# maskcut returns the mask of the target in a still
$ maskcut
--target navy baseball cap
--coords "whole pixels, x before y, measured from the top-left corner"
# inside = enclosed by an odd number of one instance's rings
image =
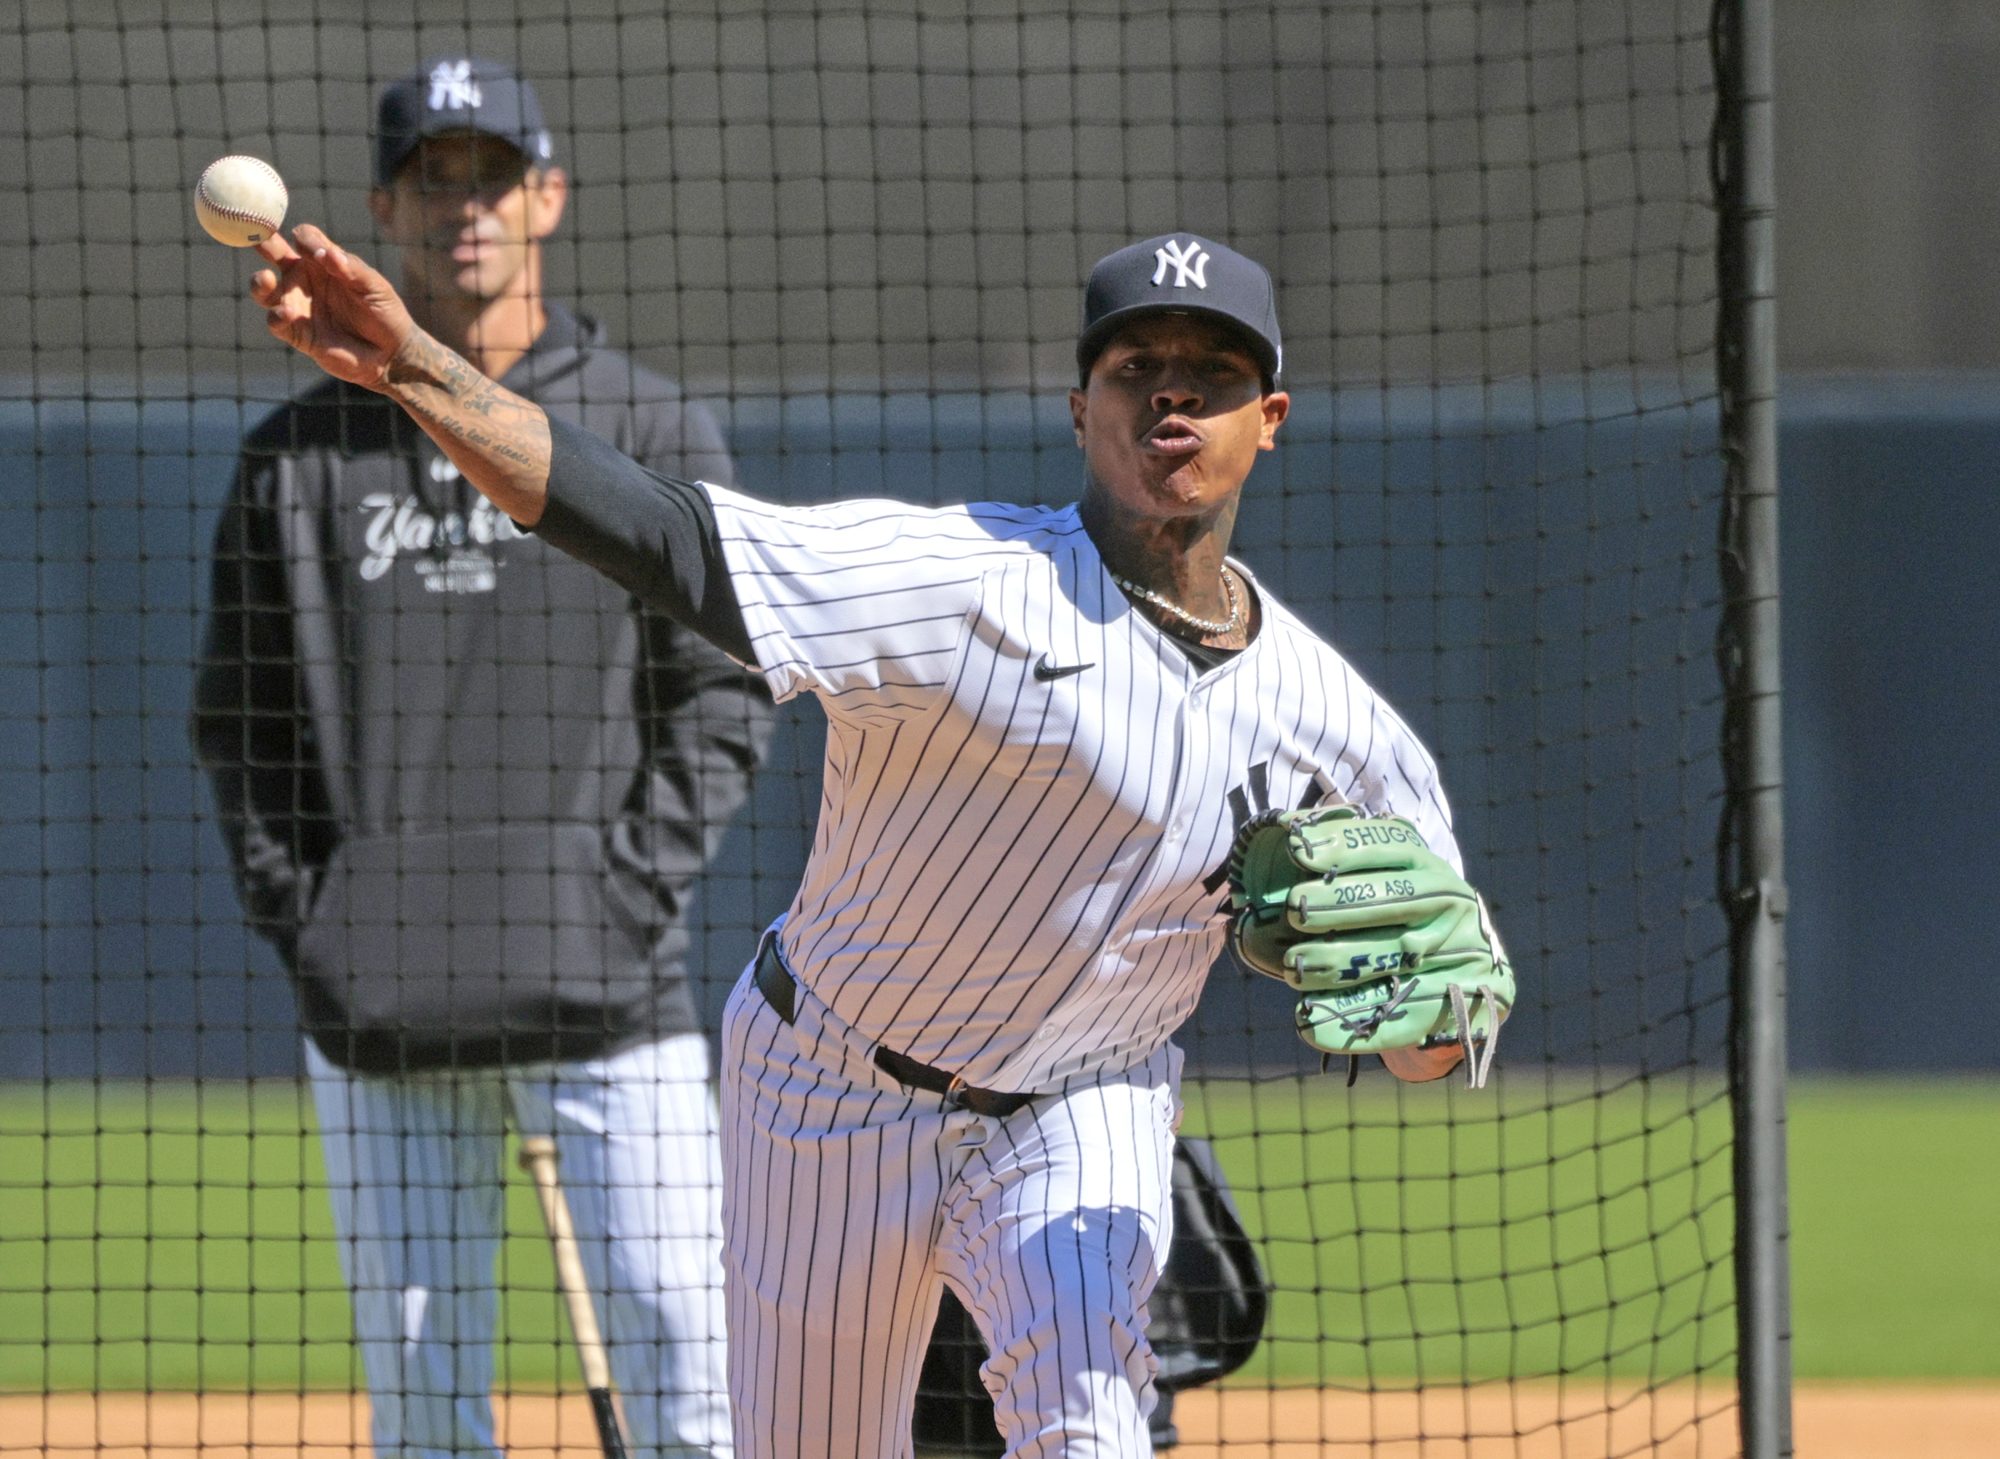
[[[374,164],[376,185],[387,188],[423,139],[440,134],[471,131],[495,136],[513,145],[535,165],[544,167],[554,159],[553,143],[537,96],[531,84],[500,63],[469,57],[443,57],[430,62],[417,73],[385,86],[378,101]]]
[[[1175,312],[1208,316],[1236,325],[1269,379],[1275,382],[1282,370],[1282,350],[1272,277],[1262,265],[1226,246],[1190,233],[1174,233],[1132,244],[1104,257],[1092,268],[1085,293],[1083,323],[1076,350],[1078,367],[1084,377],[1113,335],[1132,319],[1152,312]]]

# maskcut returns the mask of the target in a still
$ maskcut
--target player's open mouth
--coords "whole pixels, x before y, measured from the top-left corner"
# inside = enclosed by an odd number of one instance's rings
[[[1199,450],[1204,443],[1203,438],[1185,418],[1174,416],[1163,420],[1150,431],[1145,439],[1148,447],[1166,454],[1186,454]]]

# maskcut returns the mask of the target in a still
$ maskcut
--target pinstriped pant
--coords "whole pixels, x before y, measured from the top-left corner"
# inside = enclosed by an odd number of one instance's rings
[[[374,1446],[381,1459],[498,1456],[489,1397],[498,1306],[494,1270],[502,1229],[503,1136],[511,1103],[525,1133],[552,1134],[636,1459],[724,1459],[732,1453],[726,1421],[723,1316],[719,1283],[719,1154],[705,1040],[693,1033],[592,1061],[383,1078],[352,1075],[333,1066],[306,1041],[342,1267],[353,1296],[356,1333],[371,1397]]]
[[[725,1263],[731,1338],[731,1401],[742,1459],[905,1459],[911,1453],[910,1420],[918,1374],[943,1282],[951,1285],[979,1326],[992,1355],[982,1372],[1011,1459],[1139,1459],[1152,1453],[1146,1420],[1154,1402],[1146,1304],[1171,1240],[1171,1134],[1178,1110],[1173,1050],[1164,1048],[1142,1067],[1035,1102],[1001,1121],[943,1108],[936,1096],[905,1091],[864,1061],[816,1036],[804,1010],[796,1028],[780,1020],[746,975],[733,993],[724,1022]]]

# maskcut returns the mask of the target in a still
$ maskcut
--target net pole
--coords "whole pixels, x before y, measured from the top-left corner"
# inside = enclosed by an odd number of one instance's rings
[[[1719,647],[1725,690],[1723,755],[1726,792],[1719,870],[1731,927],[1732,1041],[1739,1415],[1746,1459],[1783,1459],[1793,1453],[1786,1162],[1786,1047],[1777,444],[1772,0],[1717,0],[1713,17],[1719,97],[1715,155],[1719,224],[1720,305],[1718,351],[1722,444],[1726,475],[1720,551],[1725,597]]]

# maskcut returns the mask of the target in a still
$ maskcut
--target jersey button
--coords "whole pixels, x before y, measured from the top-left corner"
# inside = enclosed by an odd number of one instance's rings
[[[1055,1024],[1051,1023],[1040,1027],[1034,1035],[1034,1041],[1039,1043],[1049,1041],[1055,1038],[1059,1032]]]

